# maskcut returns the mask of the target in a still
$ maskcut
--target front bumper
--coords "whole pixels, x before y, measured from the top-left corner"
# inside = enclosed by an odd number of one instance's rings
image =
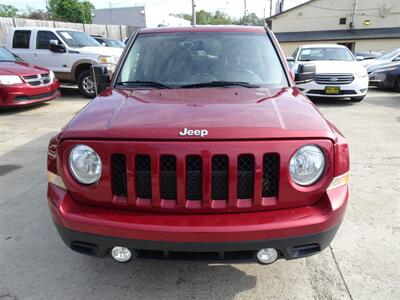
[[[14,107],[25,106],[48,101],[52,100],[60,96],[60,92],[58,90],[59,86],[59,82],[54,79],[52,83],[44,86],[31,86],[26,83],[8,86],[0,86],[0,107]]]
[[[366,95],[368,90],[368,76],[362,78],[356,78],[349,84],[331,84],[327,85],[323,84],[319,84],[314,81],[302,84],[298,84],[298,86],[306,96],[313,97],[339,98],[362,97]],[[340,86],[340,93],[333,95],[325,93],[325,88],[329,86]]]
[[[145,258],[149,253],[159,253],[158,257],[170,257],[179,252],[190,253],[217,253],[219,258],[229,259],[233,254],[242,258],[241,253],[254,258],[255,252],[263,248],[271,247],[277,249],[281,258],[292,259],[311,255],[317,253],[327,247],[333,238],[343,218],[348,197],[348,185],[336,188],[326,193],[324,197],[314,205],[304,207],[256,212],[195,215],[167,213],[163,214],[134,211],[117,210],[83,205],[76,203],[68,192],[49,183],[48,192],[48,197],[51,214],[61,236],[64,241],[71,249],[83,253],[101,257],[107,255],[113,246],[123,246],[143,252]]]

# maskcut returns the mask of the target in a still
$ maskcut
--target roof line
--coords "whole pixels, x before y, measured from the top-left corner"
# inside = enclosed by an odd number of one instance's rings
[[[273,15],[265,19],[268,20],[269,20],[277,17],[282,15],[286,13],[294,10],[298,8],[306,5],[314,1],[317,1],[315,0],[309,0],[305,2],[291,8],[283,11],[283,12]]]

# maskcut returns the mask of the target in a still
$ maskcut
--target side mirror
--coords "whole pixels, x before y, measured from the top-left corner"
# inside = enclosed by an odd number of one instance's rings
[[[361,56],[357,56],[355,57],[357,61],[363,61],[364,59],[365,58]]]
[[[305,83],[313,81],[316,71],[316,65],[314,64],[300,64],[296,73],[295,74],[295,81],[297,84],[300,83]]]
[[[98,95],[100,93],[107,88],[109,81],[108,71],[106,66],[102,65],[95,65],[91,66],[91,74],[96,86],[97,91]]]
[[[50,40],[50,42],[48,46],[49,50],[53,52],[64,53],[66,52],[65,46],[63,44],[59,44],[57,40]]]

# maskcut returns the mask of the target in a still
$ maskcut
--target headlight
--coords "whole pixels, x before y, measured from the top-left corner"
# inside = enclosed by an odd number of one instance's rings
[[[100,178],[102,170],[102,163],[100,158],[94,150],[88,146],[84,145],[76,145],[71,151],[69,157],[69,167],[72,174],[75,179],[79,182],[83,184],[91,184],[97,182]]]
[[[356,75],[354,76],[360,78],[364,78],[368,76],[368,73],[365,71],[360,72],[353,75]]]
[[[290,175],[293,181],[298,184],[303,186],[307,186],[313,184],[320,178],[323,173],[325,169],[325,157],[322,151],[318,146],[312,145],[307,145],[298,149],[292,157],[290,161]]]
[[[51,69],[49,72],[50,79],[53,80],[54,80],[55,76],[53,71]]]
[[[99,56],[99,60],[98,58],[100,64],[116,64],[118,60],[118,58],[114,56]]]
[[[388,67],[376,69],[371,72],[372,73],[377,73],[388,72],[396,70],[399,67],[395,66],[393,67]]]
[[[0,75],[0,84],[4,85],[8,85],[22,83],[22,81],[20,77],[15,75]]]

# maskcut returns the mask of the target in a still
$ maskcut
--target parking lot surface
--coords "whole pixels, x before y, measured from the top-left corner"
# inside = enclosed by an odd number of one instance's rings
[[[47,178],[46,159],[48,140],[89,101],[72,89],[65,89],[61,98],[50,103],[25,109],[0,112],[0,299],[193,299],[400,299],[400,207],[400,94],[387,91],[372,90],[363,102],[355,104],[346,101],[320,100],[315,102],[324,115],[340,129],[348,139],[351,152],[351,195],[344,222],[331,246],[320,254],[309,258],[290,261],[280,260],[269,266],[254,264],[215,265],[158,261],[138,261],[120,265],[110,258],[100,259],[77,254],[68,249],[61,241],[52,223],[47,206],[46,193]]]

